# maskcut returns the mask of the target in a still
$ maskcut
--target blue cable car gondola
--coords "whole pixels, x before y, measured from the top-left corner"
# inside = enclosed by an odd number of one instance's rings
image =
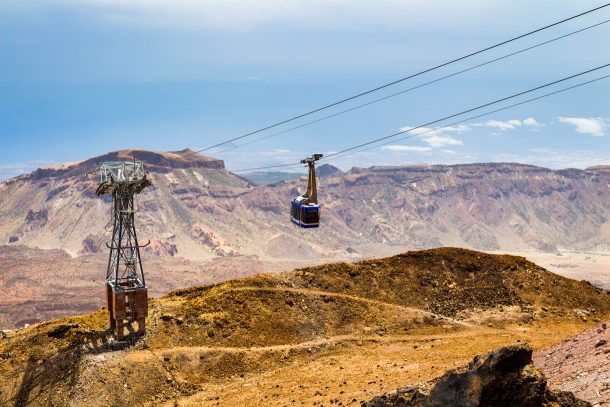
[[[320,219],[320,207],[317,201],[317,190],[315,168],[315,161],[319,160],[324,155],[320,154],[314,154],[314,155],[301,161],[301,163],[308,165],[309,169],[307,192],[300,196],[293,199],[291,203],[291,221],[302,228],[314,228],[319,227]]]

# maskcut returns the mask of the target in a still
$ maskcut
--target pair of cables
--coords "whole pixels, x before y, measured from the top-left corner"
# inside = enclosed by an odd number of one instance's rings
[[[283,130],[237,145],[232,145],[214,154],[221,154],[230,150],[243,147],[258,142],[287,133],[305,127],[369,106],[395,97],[436,83],[485,66],[540,47],[603,25],[608,23],[610,20],[603,21],[586,27],[536,44],[504,55],[470,67],[423,83],[373,100],[311,121]]]
[[[241,140],[266,131],[337,106],[436,70],[535,34],[608,7],[610,3],[603,5],[514,37],[421,71],[326,105],[233,138],[223,141],[202,149],[182,154],[184,158],[197,153],[206,151]],[[237,148],[273,137],[359,109],[444,80],[537,48],[597,27],[610,22],[610,20],[605,20],[583,28],[519,50],[429,81],[424,83],[332,114],[283,130],[265,136],[239,145],[232,145],[219,153],[232,149]],[[299,163],[284,164],[238,169],[233,172],[243,172],[262,169],[287,167],[299,165]],[[362,147],[362,145],[357,145],[326,156],[327,158]],[[519,95],[513,95],[478,107],[481,108]],[[372,144],[388,137],[372,140],[365,144]],[[559,80],[537,88],[545,87],[564,80]],[[575,77],[593,71],[589,70],[571,77]],[[589,81],[581,85],[592,83],[596,81]],[[443,119],[432,121],[437,123]],[[527,93],[534,90],[530,90],[521,93]],[[402,134],[401,132],[393,135],[395,136]],[[568,90],[574,87],[563,89]],[[467,112],[475,109],[469,109]]]
[[[449,124],[432,129],[428,129],[429,126],[469,113],[512,99],[588,74],[597,71],[610,67],[609,63],[566,77],[532,88],[473,107],[420,125],[349,147],[342,150],[325,155],[321,160],[325,160],[345,154],[354,150],[373,145],[375,148],[381,146],[376,144],[391,138],[391,142],[399,141],[393,138],[404,134],[418,132],[408,137],[398,140],[403,140],[409,138],[417,137],[430,132],[457,125],[468,121],[539,100],[583,86],[591,84],[608,78],[610,75],[606,75],[555,91],[507,106],[460,120]],[[257,167],[253,167],[236,170],[232,172],[244,172],[278,168],[300,166],[302,163],[289,163]]]

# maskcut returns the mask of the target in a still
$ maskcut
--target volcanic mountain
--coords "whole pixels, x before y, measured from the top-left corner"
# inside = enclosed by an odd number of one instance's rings
[[[507,344],[528,342],[535,349],[548,347],[610,316],[609,293],[594,286],[555,275],[520,257],[488,254],[461,249],[446,248],[406,253],[389,258],[302,268],[289,272],[269,274],[205,286],[180,289],[151,302],[148,333],[128,349],[113,351],[108,344],[107,313],[104,309],[91,314],[45,322],[0,335],[0,404],[5,405],[167,405],[285,405],[293,403],[354,405],[403,385],[423,383],[470,360],[473,356]]]
[[[345,173],[327,164],[320,167],[323,173],[319,183],[323,225],[317,230],[300,230],[289,223],[289,200],[303,192],[305,184],[298,180],[258,186],[226,170],[223,161],[186,151],[160,153],[143,150],[123,150],[76,163],[47,167],[0,183],[0,240],[6,244],[0,247],[0,287],[5,294],[0,301],[0,326],[10,326],[63,315],[75,309],[82,311],[93,310],[102,305],[101,288],[111,227],[109,198],[94,195],[99,178],[90,173],[103,161],[143,159],[153,185],[136,198],[139,240],[151,242],[142,255],[151,291],[157,296],[176,288],[313,264],[395,254],[409,248],[427,248],[447,245],[486,250],[550,252],[607,250],[610,240],[608,217],[610,173],[603,166],[585,170],[551,170],[522,164],[488,164],[355,168]],[[610,287],[610,276],[599,274],[591,278],[597,285]],[[569,274],[571,265],[563,269]]]

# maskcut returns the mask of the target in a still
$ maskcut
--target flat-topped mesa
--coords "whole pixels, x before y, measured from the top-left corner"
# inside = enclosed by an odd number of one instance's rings
[[[354,167],[348,173],[360,174],[365,173],[394,173],[401,172],[424,173],[441,173],[454,172],[466,175],[471,173],[478,177],[482,174],[497,173],[551,173],[555,172],[551,169],[528,164],[514,163],[509,162],[505,163],[493,163],[478,163],[456,164],[449,165],[441,164],[420,164],[392,166],[373,166],[366,168]]]
[[[604,174],[610,176],[610,165],[597,165],[586,168],[587,173],[588,172],[592,172],[600,174]]]
[[[130,161],[134,160],[146,162],[146,172],[166,173],[176,169],[199,168],[204,168],[221,170],[225,169],[224,161],[196,153],[189,149],[172,152],[157,152],[141,149],[127,149],[112,152],[83,161],[67,164],[55,165],[38,169],[29,174],[18,177],[16,179],[27,180],[38,180],[46,178],[51,178],[76,176],[80,176],[95,170],[102,162],[117,161]]]
[[[360,176],[383,176],[388,174],[395,177],[406,176],[429,176],[450,175],[462,179],[471,179],[478,180],[484,177],[491,179],[508,176],[515,178],[534,177],[538,179],[542,177],[571,179],[576,180],[580,179],[592,182],[608,179],[610,175],[610,166],[599,165],[583,169],[572,168],[558,169],[551,169],[528,164],[505,162],[507,163],[490,163],[479,163],[444,165],[440,164],[427,164],[392,166],[372,166],[367,168],[353,167],[345,175]]]

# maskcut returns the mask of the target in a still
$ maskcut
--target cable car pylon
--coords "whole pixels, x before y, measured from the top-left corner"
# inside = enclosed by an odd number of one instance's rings
[[[314,228],[319,227],[320,219],[320,206],[318,205],[317,194],[317,188],[315,168],[315,162],[319,160],[323,157],[323,154],[313,154],[312,156],[301,160],[301,164],[307,164],[309,169],[307,189],[306,193],[293,199],[291,203],[291,221],[300,227],[305,228]]]
[[[147,178],[142,163],[134,158],[134,162],[106,162],[101,164],[98,170],[100,174],[101,180],[96,192],[98,196],[107,194],[112,196],[113,208],[113,228],[111,245],[106,244],[110,250],[106,275],[106,296],[109,315],[110,329],[114,330],[115,341],[123,341],[125,337],[124,329],[126,319],[128,330],[132,330],[132,323],[137,322],[139,335],[143,335],[145,331],[145,320],[148,315],[148,296],[140,254],[140,248],[148,245],[148,243],[142,246],[138,244],[135,225],[134,196],[152,184]]]

